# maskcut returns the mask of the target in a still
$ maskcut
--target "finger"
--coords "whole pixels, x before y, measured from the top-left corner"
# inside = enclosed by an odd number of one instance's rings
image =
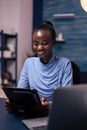
[[[39,100],[42,102],[48,101],[47,100],[47,99],[43,97]]]

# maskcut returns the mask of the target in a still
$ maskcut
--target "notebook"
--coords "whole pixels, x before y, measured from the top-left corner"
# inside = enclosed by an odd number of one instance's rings
[[[87,84],[81,85],[83,84],[78,84],[80,85],[75,85],[71,87],[63,87],[63,88],[61,87],[55,90],[54,89],[53,102],[52,107],[50,111],[48,123],[47,130],[87,130]]]

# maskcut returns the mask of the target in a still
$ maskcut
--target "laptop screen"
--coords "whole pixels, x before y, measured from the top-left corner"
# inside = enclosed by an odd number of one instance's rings
[[[66,87],[62,88],[62,87],[59,88],[54,91],[53,102],[51,110],[50,109],[50,114],[48,124],[47,130],[87,130],[87,84],[83,85],[75,85],[71,87]]]

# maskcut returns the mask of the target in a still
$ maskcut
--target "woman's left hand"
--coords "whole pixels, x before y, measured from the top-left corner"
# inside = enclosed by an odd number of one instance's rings
[[[41,98],[40,99],[42,106],[47,106],[48,108],[49,104],[46,98],[43,97]]]

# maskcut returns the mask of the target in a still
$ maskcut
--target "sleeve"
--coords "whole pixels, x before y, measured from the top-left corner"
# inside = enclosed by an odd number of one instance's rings
[[[73,73],[71,63],[72,62],[68,61],[64,68],[64,70],[62,80],[61,86],[64,87],[69,87],[73,85]]]
[[[26,60],[23,67],[21,72],[20,79],[19,79],[17,87],[20,88],[25,88],[29,87],[28,73],[27,69],[28,65],[28,61]]]

